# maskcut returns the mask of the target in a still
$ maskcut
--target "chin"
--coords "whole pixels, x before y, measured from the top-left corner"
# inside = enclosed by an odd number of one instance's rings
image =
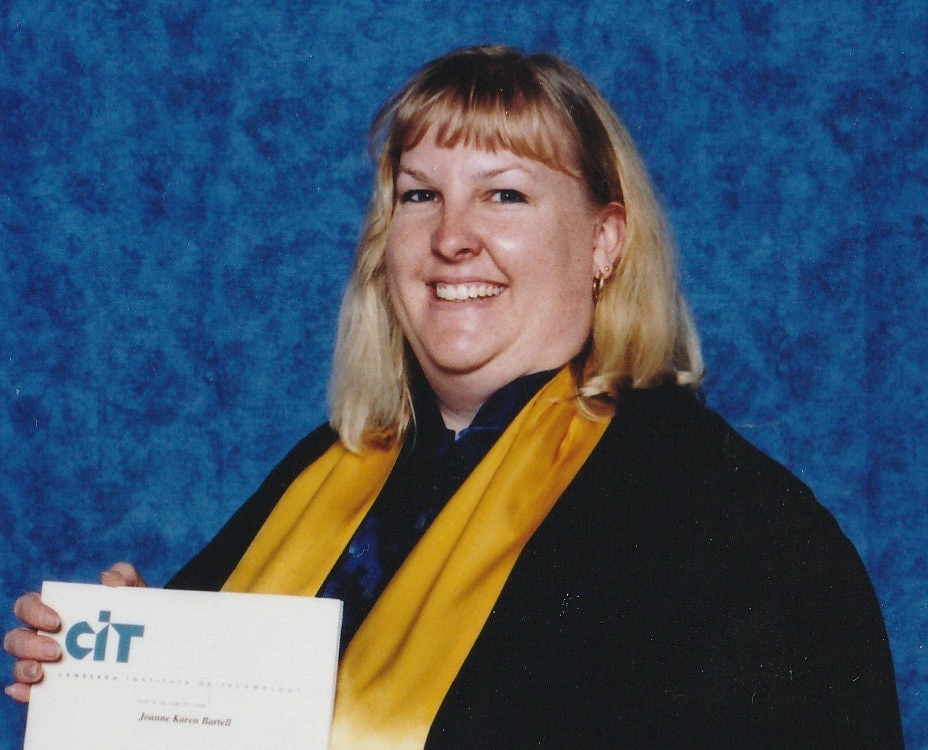
[[[498,352],[487,348],[485,340],[475,343],[469,336],[468,341],[442,342],[440,346],[425,347],[422,351],[417,352],[417,356],[421,354],[425,359],[419,358],[420,364],[424,361],[430,363],[433,367],[450,374],[466,374],[479,369],[490,363],[498,356]]]
[[[435,368],[444,373],[450,375],[467,375],[478,371],[487,364],[487,360],[480,358],[470,358],[454,357],[452,358],[442,358],[430,359],[429,361]]]

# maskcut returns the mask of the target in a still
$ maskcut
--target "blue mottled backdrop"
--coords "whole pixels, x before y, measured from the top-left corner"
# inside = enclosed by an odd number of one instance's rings
[[[453,47],[493,40],[561,54],[587,72],[621,112],[645,155],[664,198],[681,247],[684,281],[706,340],[709,402],[750,438],[810,483],[858,547],[874,581],[890,632],[909,750],[928,749],[928,448],[926,221],[928,217],[928,13],[924,0],[700,1],[514,0],[488,3],[435,0],[304,2],[289,0],[0,0],[0,589],[2,627],[11,626],[10,601],[45,578],[90,581],[114,559],[133,560],[158,585],[207,539],[294,441],[324,418],[323,400],[336,312],[373,173],[364,151],[367,122],[382,99],[423,62]],[[5,699],[0,710],[0,746],[19,748],[23,711]]]

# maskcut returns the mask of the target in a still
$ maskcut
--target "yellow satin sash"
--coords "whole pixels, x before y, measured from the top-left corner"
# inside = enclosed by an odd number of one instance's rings
[[[421,750],[440,705],[484,625],[522,549],[594,448],[608,423],[586,419],[576,410],[574,379],[566,367],[529,402],[436,518],[379,598],[347,648],[339,668],[331,750]],[[395,461],[399,449],[371,450],[356,456],[337,443],[289,486],[222,590],[313,595],[318,590],[381,489]]]

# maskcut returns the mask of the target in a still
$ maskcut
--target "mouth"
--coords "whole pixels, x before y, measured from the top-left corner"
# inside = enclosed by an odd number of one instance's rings
[[[505,286],[486,282],[463,283],[455,284],[436,282],[434,286],[436,297],[441,300],[450,301],[463,301],[494,297],[498,296],[505,290]]]

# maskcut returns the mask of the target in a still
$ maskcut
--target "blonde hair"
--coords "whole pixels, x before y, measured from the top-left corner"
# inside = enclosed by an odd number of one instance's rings
[[[433,127],[437,145],[450,147],[462,143],[488,150],[507,150],[577,176],[586,187],[591,202],[602,207],[617,201],[625,206],[628,227],[617,267],[602,289],[595,311],[591,338],[582,361],[574,363],[580,376],[579,405],[588,415],[608,414],[622,389],[650,387],[668,381],[695,387],[702,378],[702,359],[695,326],[678,284],[673,242],[662,211],[631,137],[598,91],[571,65],[550,55],[526,55],[508,47],[484,46],[454,51],[429,63],[389,100],[374,119],[370,140],[377,163],[374,190],[352,273],[341,310],[329,395],[331,424],[348,447],[357,451],[368,441],[389,442],[401,437],[412,420],[408,356],[402,331],[390,303],[384,272],[384,254],[395,199],[394,180],[402,152],[414,148]]]

